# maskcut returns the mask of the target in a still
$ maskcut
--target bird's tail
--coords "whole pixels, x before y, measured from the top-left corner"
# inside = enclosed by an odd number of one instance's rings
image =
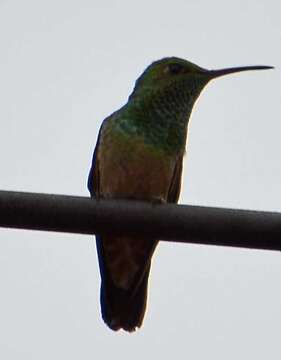
[[[145,261],[141,261],[140,267],[131,280],[127,287],[117,286],[115,281],[113,279],[112,269],[108,266],[103,245],[103,241],[97,236],[97,246],[99,261],[101,276],[101,291],[100,295],[102,316],[104,321],[111,329],[116,331],[120,329],[130,332],[134,331],[142,325],[146,307],[148,281],[151,262],[151,258],[157,243],[156,241],[144,241],[147,247],[146,257]],[[133,243],[136,245],[137,240]]]
[[[111,329],[116,331],[122,328],[126,331],[132,332],[141,326],[144,317],[147,299],[147,292],[149,272],[149,267],[144,274],[143,277],[139,283],[137,288],[131,288],[127,290],[117,287],[112,284],[106,284],[102,282],[101,287],[101,300],[102,316],[104,321]]]

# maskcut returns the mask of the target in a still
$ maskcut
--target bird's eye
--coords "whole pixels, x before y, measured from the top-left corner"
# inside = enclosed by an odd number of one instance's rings
[[[183,66],[180,64],[176,63],[172,63],[168,65],[168,69],[169,73],[175,75],[183,72]]]

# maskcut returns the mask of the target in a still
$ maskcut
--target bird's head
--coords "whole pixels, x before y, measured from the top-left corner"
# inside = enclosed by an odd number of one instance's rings
[[[140,95],[141,96],[150,93],[156,93],[163,90],[176,88],[184,92],[185,91],[196,98],[207,83],[212,79],[229,74],[243,71],[269,69],[273,67],[267,66],[249,66],[232,68],[228,68],[216,70],[208,70],[200,67],[193,63],[186,60],[175,57],[169,57],[154,62],[146,69],[136,82],[132,97]]]

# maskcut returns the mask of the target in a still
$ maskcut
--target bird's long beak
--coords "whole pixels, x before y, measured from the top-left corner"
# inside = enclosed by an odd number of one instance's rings
[[[257,65],[253,66],[246,66],[240,67],[228,68],[216,70],[209,70],[208,73],[210,76],[210,80],[218,77],[230,74],[244,71],[257,70],[263,70],[272,69],[275,67],[269,66],[260,65]]]

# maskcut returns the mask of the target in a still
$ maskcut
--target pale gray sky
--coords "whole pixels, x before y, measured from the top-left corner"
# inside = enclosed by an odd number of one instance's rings
[[[124,104],[138,76],[151,61],[166,56],[180,56],[208,68],[257,64],[275,65],[275,71],[250,72],[217,80],[208,86],[199,99],[193,113],[187,152],[181,203],[281,211],[281,152],[280,95],[281,41],[280,4],[277,0],[203,1],[197,0],[164,2],[159,0],[126,1],[61,0],[37,1],[1,0],[0,5],[0,113],[2,125],[0,135],[1,189],[80,195],[87,195],[86,179],[99,126],[103,118]],[[149,303],[143,327],[136,334],[114,333],[107,329],[100,317],[99,298],[99,275],[93,237],[84,236],[0,229],[0,358],[8,360],[24,359],[103,359],[112,356],[124,359],[162,358],[213,359],[281,359],[281,293],[280,286],[281,264],[280,253],[161,243],[155,255],[151,274]]]

